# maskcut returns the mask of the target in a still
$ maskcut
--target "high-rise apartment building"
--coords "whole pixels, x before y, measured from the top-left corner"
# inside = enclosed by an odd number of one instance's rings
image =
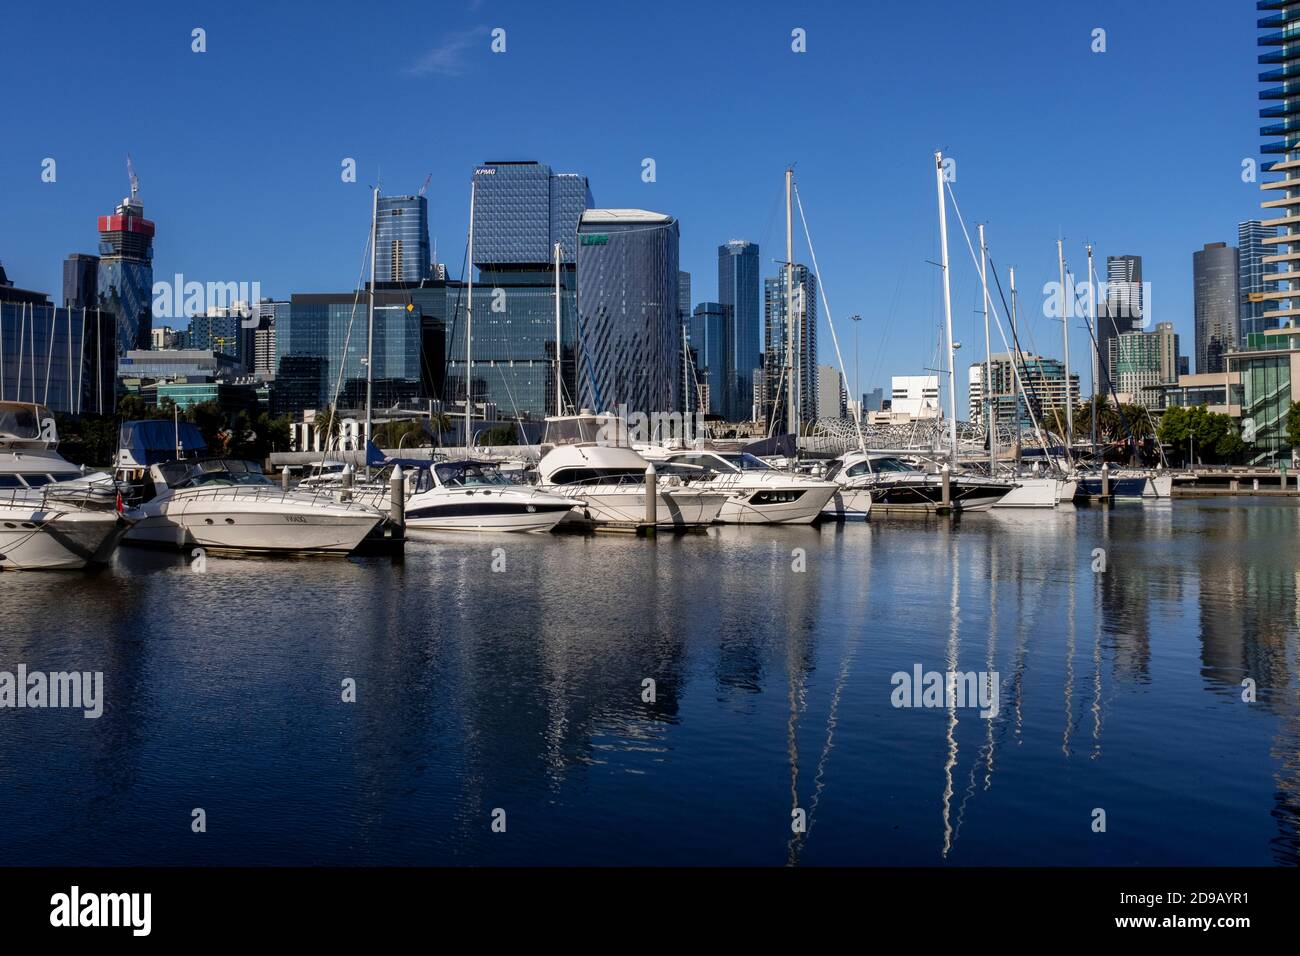
[[[1277,227],[1267,227],[1259,220],[1250,220],[1238,223],[1239,299],[1238,305],[1240,332],[1242,343],[1251,334],[1277,327],[1277,319],[1265,317],[1266,306],[1263,294],[1267,291],[1266,276],[1275,270],[1265,262],[1271,251],[1266,241],[1277,236]]]
[[[775,415],[777,433],[787,431],[791,425],[786,421],[790,375],[787,369],[788,357],[788,335],[793,328],[795,354],[793,371],[801,421],[809,423],[818,418],[817,337],[817,283],[815,274],[804,265],[797,264],[792,268],[795,322],[787,322],[787,298],[786,269],[780,268],[777,275],[764,280],[764,379],[766,390],[763,417],[769,419]]]
[[[153,286],[152,258],[155,223],[144,218],[137,185],[133,177],[130,196],[118,204],[113,214],[98,217],[98,228],[100,235],[97,289],[100,307],[115,316],[119,355],[133,349],[148,349],[152,324]]]
[[[753,419],[752,401],[754,376],[761,364],[760,314],[761,265],[758,244],[743,240],[733,240],[718,247],[718,298],[722,304],[729,307],[731,328],[726,344],[725,391],[720,404],[720,413],[730,421],[748,421]]]

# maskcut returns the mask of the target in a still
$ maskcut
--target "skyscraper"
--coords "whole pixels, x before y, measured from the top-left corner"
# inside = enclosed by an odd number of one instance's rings
[[[690,345],[694,361],[694,372],[691,383],[696,399],[690,407],[704,414],[721,415],[718,404],[724,389],[724,330],[728,323],[730,308],[715,302],[703,302],[696,307],[689,326]]]
[[[1117,336],[1141,328],[1144,321],[1146,304],[1144,300],[1141,257],[1132,255],[1107,257],[1107,278],[1105,294],[1097,296],[1096,321],[1097,363],[1093,370],[1094,389],[1105,396],[1112,390],[1115,371],[1108,358],[1112,353],[1111,343]]]
[[[1236,249],[1220,242],[1208,244],[1193,255],[1196,370],[1198,374],[1224,371],[1223,354],[1237,346],[1239,340],[1238,291],[1238,254]]]
[[[614,410],[624,404],[629,412],[647,414],[679,411],[679,359],[681,327],[678,311],[679,279],[679,226],[674,217],[644,210],[626,209],[586,210],[578,227],[577,298],[579,350],[578,389],[581,405],[598,410]]]
[[[135,349],[149,348],[152,323],[152,261],[155,224],[143,217],[143,206],[138,197],[138,184],[132,175],[131,195],[118,204],[113,214],[97,218],[100,236],[97,290],[101,308],[115,316],[118,354]]]
[[[427,199],[424,195],[406,196],[382,196],[378,199],[374,269],[375,283],[418,283],[431,277],[431,258],[428,226]]]
[[[691,337],[692,301],[690,272],[678,271],[678,315],[681,328],[682,340],[679,393],[682,401],[682,412],[694,413],[698,400],[694,385],[694,362]]]
[[[78,253],[73,253],[65,259],[63,270],[63,306],[71,308],[95,308],[98,304],[98,277],[99,259],[95,256]]]
[[[1238,227],[1239,289],[1239,307],[1241,342],[1245,341],[1250,334],[1277,327],[1277,318],[1265,318],[1266,306],[1262,296],[1267,289],[1265,278],[1268,273],[1274,271],[1265,263],[1265,257],[1271,253],[1266,241],[1277,237],[1278,231],[1276,227],[1265,227],[1259,219],[1240,222]]]
[[[473,264],[481,268],[552,265],[554,257],[553,247],[557,241],[562,245],[561,262],[571,266],[575,260],[575,239],[581,214],[593,203],[586,176],[553,172],[549,166],[533,161],[517,162],[484,162],[474,172],[475,203]]]
[[[749,421],[753,416],[752,402],[754,373],[761,365],[760,310],[760,262],[758,245],[744,240],[733,240],[718,247],[718,302],[730,307],[730,327],[728,331],[724,394],[719,405],[720,413],[732,422]]]
[[[787,370],[786,269],[780,268],[777,276],[764,279],[764,380],[767,387],[764,412],[765,418],[775,415],[778,433],[792,427],[786,420],[788,388]],[[799,396],[799,415],[802,422],[810,423],[818,417],[817,340],[817,290],[816,277],[805,265],[797,264],[793,268],[795,322],[795,352],[794,373]]]
[[[1266,70],[1258,78],[1265,86],[1258,96],[1263,103],[1259,115],[1268,123],[1260,129],[1261,136],[1278,138],[1262,145],[1266,172],[1278,174],[1276,179],[1260,184],[1267,196],[1261,205],[1271,217],[1261,221],[1261,227],[1277,229],[1277,235],[1260,240],[1271,249],[1262,264],[1280,263],[1280,271],[1265,274],[1264,313],[1256,319],[1272,323],[1276,327],[1289,324],[1300,312],[1300,304],[1294,300],[1295,253],[1300,237],[1295,210],[1300,204],[1300,179],[1295,171],[1300,168],[1300,99],[1296,91],[1296,78],[1300,76],[1300,36],[1293,30],[1300,8],[1298,0],[1259,0],[1257,10],[1273,12],[1258,21],[1258,26],[1268,32],[1259,37],[1258,45],[1263,48],[1258,61]],[[1198,331],[1197,346],[1199,356],[1200,336]]]

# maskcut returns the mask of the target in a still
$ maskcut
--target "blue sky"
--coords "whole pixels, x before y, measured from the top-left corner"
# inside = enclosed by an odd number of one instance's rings
[[[956,194],[969,223],[986,222],[994,261],[1016,266],[1026,344],[1059,356],[1061,326],[1042,317],[1042,286],[1056,277],[1056,238],[1064,236],[1071,266],[1082,275],[1086,240],[1105,255],[1140,254],[1152,289],[1152,320],[1174,322],[1192,353],[1191,256],[1207,241],[1235,241],[1237,222],[1258,215],[1259,186],[1241,182],[1241,160],[1259,154],[1255,11],[1252,0],[1017,0],[792,4],[511,2],[474,3],[176,3],[23,5],[6,10],[0,70],[5,137],[0,154],[0,195],[5,211],[0,259],[17,285],[58,293],[65,254],[96,251],[95,221],[127,193],[124,154],[134,156],[147,215],[158,224],[154,274],[206,281],[259,281],[266,295],[348,289],[356,282],[369,222],[368,185],[380,176],[386,193],[414,192],[431,173],[430,216],[441,259],[457,271],[464,252],[470,171],[483,159],[534,159],[588,175],[597,205],[666,211],[681,220],[682,267],[692,273],[696,302],[716,297],[716,245],[736,237],[759,242],[768,271],[783,252],[782,173],[793,161],[849,373],[867,387],[934,364],[941,311],[937,270],[937,226],[931,153],[940,147],[957,160]],[[978,280],[954,222],[951,247],[959,370],[984,354]],[[1072,354],[1082,366],[1087,332],[1072,328]],[[358,183],[340,181],[344,157],[357,159]],[[40,181],[43,158],[57,159],[57,183]],[[807,53],[791,52],[791,30],[807,30]],[[491,30],[506,29],[506,53],[490,52]],[[190,51],[194,27],[206,29],[207,53]],[[819,359],[835,364],[824,319]],[[1093,29],[1106,29],[1106,53],[1091,52]],[[645,157],[656,162],[657,182],[641,181]]]

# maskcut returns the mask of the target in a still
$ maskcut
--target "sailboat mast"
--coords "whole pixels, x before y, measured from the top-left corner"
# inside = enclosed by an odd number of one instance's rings
[[[377,207],[380,187],[376,186],[373,191],[370,275],[368,302],[368,315],[366,377],[366,415],[364,436],[367,444],[372,440],[373,358],[374,330],[375,278],[375,261],[378,253],[377,246]]]
[[[472,180],[469,226],[467,276],[466,356],[465,381],[465,447],[467,457],[470,449],[472,420],[472,323],[474,252],[474,225],[476,180]]]
[[[785,173],[786,225],[786,331],[787,427],[792,430],[795,436],[797,457],[798,439],[797,410],[797,394],[794,372],[796,358],[794,337],[795,331],[793,276],[792,186],[793,178],[793,168],[788,168]]]
[[[1093,282],[1093,246],[1088,243],[1087,248],[1088,272],[1088,283],[1093,292],[1091,296],[1092,302],[1089,318],[1091,328],[1092,350],[1093,361],[1092,366],[1093,375],[1091,409],[1091,441],[1095,455],[1097,445],[1097,426],[1098,384],[1101,380],[1100,373],[1100,357],[1096,333],[1096,286]]]
[[[555,264],[555,337],[556,416],[563,415],[563,397],[561,353],[562,336],[560,274],[562,246],[558,241],[554,246]]]
[[[948,354],[949,416],[949,438],[951,449],[953,468],[958,464],[958,446],[955,378],[955,352],[953,342],[953,334],[946,209],[944,186],[943,155],[941,151],[935,151],[935,163],[941,246],[941,268],[943,280],[943,296]]]
[[[1070,385],[1070,368],[1068,322],[1067,294],[1065,265],[1063,253],[1063,240],[1058,239],[1058,259],[1060,274],[1061,306],[1061,318],[1063,326],[1064,372],[1065,399],[1067,416],[1066,441],[1067,449],[1072,449],[1073,443],[1073,406]]]
[[[987,280],[987,247],[985,237],[985,226],[981,223],[978,229],[981,254],[980,266],[983,303],[984,332],[986,341],[986,354],[984,392],[985,423],[989,442],[989,455],[990,477],[994,476],[996,470],[997,442],[996,429],[997,423],[993,392],[990,327],[989,321],[990,301]]]

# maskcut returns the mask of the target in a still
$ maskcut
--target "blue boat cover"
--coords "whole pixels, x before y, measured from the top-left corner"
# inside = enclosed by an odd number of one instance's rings
[[[119,448],[127,453],[135,464],[146,466],[176,460],[178,443],[183,457],[190,458],[198,456],[207,451],[207,446],[202,434],[195,425],[185,422],[175,423],[169,420],[144,420],[125,422],[120,426]]]

